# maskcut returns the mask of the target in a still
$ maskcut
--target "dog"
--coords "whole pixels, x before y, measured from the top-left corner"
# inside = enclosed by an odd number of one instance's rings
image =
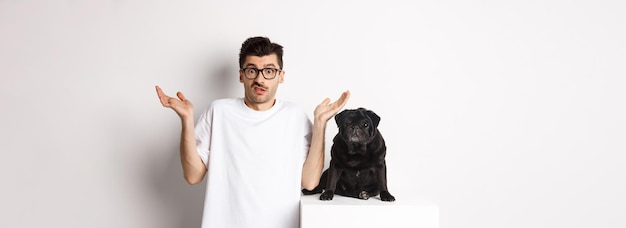
[[[339,130],[333,140],[333,144],[331,148],[331,159],[329,168],[323,172],[318,186],[312,190],[302,189],[303,194],[306,195],[321,193],[320,200],[328,201],[333,199],[334,194],[366,200],[373,196],[380,195],[380,200],[385,201],[395,201],[395,197],[390,194],[387,187],[386,166],[385,155],[386,157],[386,145],[384,140],[378,129],[378,126],[381,118],[373,111],[363,108],[356,109],[347,109],[339,113],[334,117]]]

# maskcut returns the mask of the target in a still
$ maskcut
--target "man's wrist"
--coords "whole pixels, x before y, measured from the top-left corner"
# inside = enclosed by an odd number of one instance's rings
[[[194,114],[192,114],[188,116],[180,116],[182,124],[184,125],[188,124],[192,124],[192,126],[194,121],[192,115]]]
[[[325,130],[327,123],[327,121],[314,121],[313,125],[313,129],[316,130]]]

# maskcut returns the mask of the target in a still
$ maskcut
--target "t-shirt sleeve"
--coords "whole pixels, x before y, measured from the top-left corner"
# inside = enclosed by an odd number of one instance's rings
[[[302,161],[305,162],[308,155],[308,152],[311,145],[312,137],[312,124],[310,120],[306,114],[304,114],[303,117],[302,123],[304,126],[303,125],[304,144],[304,148],[302,156],[303,156]]]
[[[206,111],[202,113],[196,124],[195,129],[195,136],[196,148],[199,155],[206,166],[208,167],[208,158],[210,151],[211,143],[212,123],[213,109],[210,105]]]

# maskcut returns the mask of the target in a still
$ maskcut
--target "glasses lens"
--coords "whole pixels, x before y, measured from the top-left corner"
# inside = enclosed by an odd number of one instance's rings
[[[268,79],[271,79],[275,77],[277,71],[275,70],[277,69],[270,68],[267,68],[263,69],[263,71],[264,76]]]
[[[245,76],[250,79],[255,79],[258,74],[258,73],[257,69],[253,68],[246,68],[244,71]]]

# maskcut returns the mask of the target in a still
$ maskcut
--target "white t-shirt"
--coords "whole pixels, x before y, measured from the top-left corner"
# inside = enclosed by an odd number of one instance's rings
[[[207,187],[204,206],[202,228],[263,228],[294,228],[299,226],[299,208],[302,167],[310,146],[312,125],[304,110],[290,102],[277,100],[272,108],[266,111],[256,111],[247,107],[242,98],[214,100],[199,118],[195,128],[196,144],[199,155],[208,167],[207,178]]]

